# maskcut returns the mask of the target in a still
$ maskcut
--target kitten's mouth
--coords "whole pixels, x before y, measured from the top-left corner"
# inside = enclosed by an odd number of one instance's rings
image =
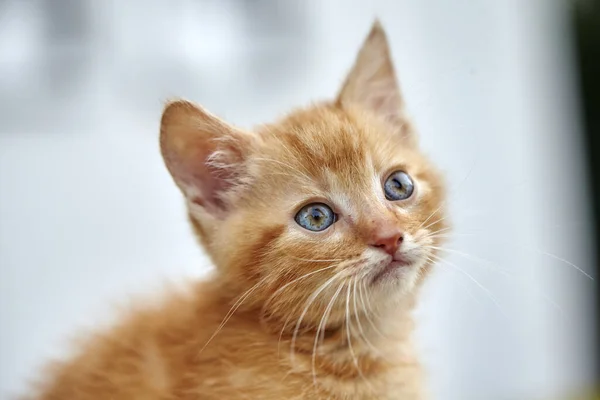
[[[372,279],[372,283],[377,283],[387,278],[390,278],[398,275],[398,273],[414,264],[414,260],[412,260],[408,255],[404,254],[393,257],[380,271],[378,271]]]

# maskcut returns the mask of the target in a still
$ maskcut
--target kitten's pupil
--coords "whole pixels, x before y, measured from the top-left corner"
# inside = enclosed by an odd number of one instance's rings
[[[414,190],[414,185],[412,180],[409,175],[402,171],[397,171],[390,175],[387,179],[384,185],[384,189],[387,199],[393,201],[399,200],[403,200],[409,198],[412,194]]]
[[[319,222],[319,221],[322,217],[322,211],[316,208],[312,210],[312,214],[311,216],[315,222]]]
[[[311,214],[310,216],[315,227],[319,228],[323,225],[324,219],[323,211],[319,208],[316,207],[312,209]]]
[[[392,181],[393,185],[393,189],[396,193],[398,195],[402,195],[406,192],[406,188],[404,184],[397,178],[394,178]]]
[[[304,206],[296,215],[295,219],[298,224],[304,228],[313,231],[321,231],[332,225],[336,221],[335,215],[328,205],[321,203],[315,203]]]

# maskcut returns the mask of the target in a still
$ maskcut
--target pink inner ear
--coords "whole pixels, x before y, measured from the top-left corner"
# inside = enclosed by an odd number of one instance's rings
[[[221,196],[232,186],[231,180],[234,176],[225,169],[216,168],[205,163],[202,169],[192,172],[192,183],[200,192],[190,198],[192,202],[201,206],[212,212],[221,212],[226,211],[226,204]]]
[[[215,146],[206,141],[196,142],[187,146],[186,151],[181,151],[177,154],[169,154],[169,158],[173,169],[174,175],[178,177],[182,189],[190,201],[204,208],[209,212],[217,215],[227,211],[227,204],[223,198],[223,194],[229,190],[234,184],[233,180],[236,178],[235,163],[209,161],[216,150]],[[240,155],[230,149],[222,154],[235,158]]]
[[[227,211],[226,192],[232,188],[239,173],[238,169],[249,146],[249,137],[244,133],[228,125],[203,109],[185,101],[177,101],[168,105],[163,113],[161,124],[161,150],[166,164],[174,179],[189,201],[202,206],[208,213],[219,214]]]

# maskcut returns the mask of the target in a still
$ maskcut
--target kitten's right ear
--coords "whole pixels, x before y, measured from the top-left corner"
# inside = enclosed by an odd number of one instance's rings
[[[161,119],[160,142],[161,152],[166,165],[173,178],[190,203],[198,205],[213,217],[223,216],[229,209],[230,205],[225,195],[237,186],[244,171],[244,162],[252,144],[252,136],[228,124],[204,109],[187,101],[180,100],[169,103],[165,108]]]
[[[404,114],[404,103],[396,75],[386,34],[380,22],[376,19],[357,56],[355,62],[344,83],[336,99],[336,104],[342,107],[349,105],[358,105],[372,112],[381,117],[393,127],[398,129],[404,137],[414,142],[414,135],[407,125]]]

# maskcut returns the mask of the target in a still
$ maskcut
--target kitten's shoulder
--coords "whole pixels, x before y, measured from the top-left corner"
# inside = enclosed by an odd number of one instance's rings
[[[193,332],[199,328],[198,323],[210,308],[211,297],[214,289],[210,279],[176,287],[170,286],[159,296],[151,296],[159,300],[149,300],[148,296],[138,298],[133,305],[123,308],[115,323],[104,329],[85,335],[71,343],[72,353],[71,357],[47,365],[41,377],[34,385],[35,395],[21,398],[24,400],[93,399],[105,398],[118,399],[142,398],[147,399],[163,399],[172,384],[172,369],[181,367],[182,360],[190,347],[198,347],[203,339]]]

